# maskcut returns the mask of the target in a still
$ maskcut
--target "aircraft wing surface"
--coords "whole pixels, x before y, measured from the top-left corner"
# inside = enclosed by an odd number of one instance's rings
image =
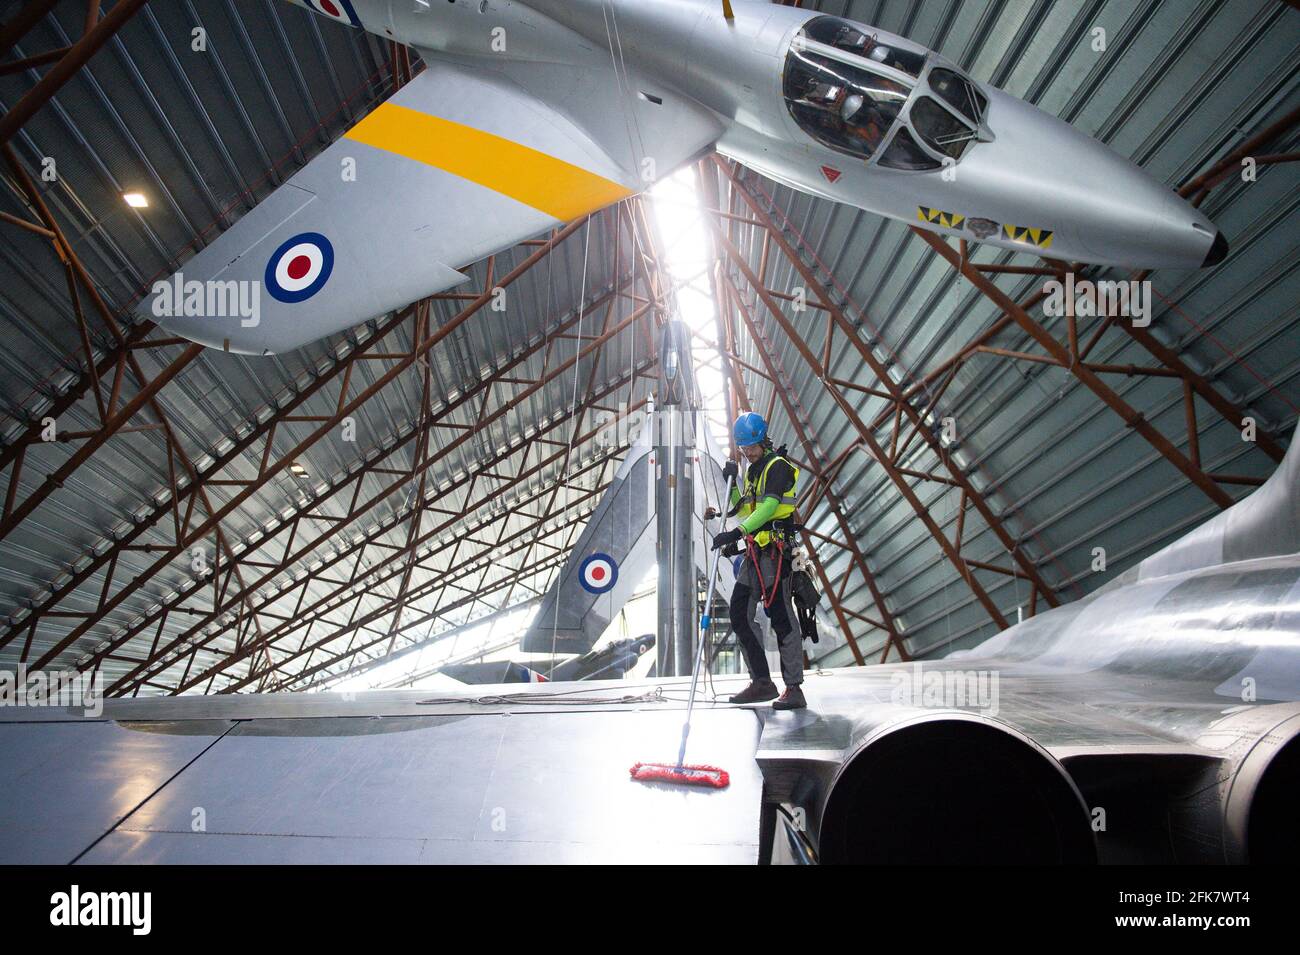
[[[53,707],[0,707],[0,770],[8,781],[0,791],[0,863],[102,864],[549,863],[754,863],[758,857],[761,776],[753,758],[761,724],[751,711],[696,707],[690,744],[698,758],[729,768],[732,786],[722,792],[633,782],[628,769],[637,760],[675,758],[685,703],[621,704],[622,682],[604,689],[587,684],[513,684],[441,691],[438,705],[424,704],[433,691],[154,699],[131,708],[109,700],[100,719]],[[603,694],[608,704],[568,706],[548,702],[483,705],[470,702],[480,694],[521,693],[541,702],[557,688],[589,698]],[[685,680],[671,683],[673,698],[685,698]]]
[[[630,126],[624,111],[631,96],[601,90],[590,70],[564,64],[451,62],[429,56],[427,68],[370,113],[143,299],[138,310],[170,331],[214,347],[249,354],[282,353],[465,281],[460,267],[637,193],[712,143],[719,127],[715,118],[685,101],[659,99],[653,125]],[[654,162],[646,164],[644,143],[654,141]]]

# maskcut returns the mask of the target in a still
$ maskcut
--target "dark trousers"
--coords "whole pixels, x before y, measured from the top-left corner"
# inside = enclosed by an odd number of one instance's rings
[[[752,678],[757,681],[770,680],[771,676],[762,641],[752,624],[755,608],[771,594],[774,580],[778,572],[778,552],[775,544],[758,550],[759,560],[757,569],[751,554],[747,554],[734,587],[730,603],[731,623]],[[783,680],[787,686],[800,685],[803,680],[802,634],[795,623],[796,619],[791,600],[789,557],[781,560],[780,579],[775,596],[765,611],[777,637]]]

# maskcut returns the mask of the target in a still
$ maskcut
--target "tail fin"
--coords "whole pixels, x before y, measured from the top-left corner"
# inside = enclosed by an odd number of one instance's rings
[[[1294,435],[1284,459],[1267,482],[1250,495],[1178,540],[1141,562],[1137,569],[1137,579],[1148,579],[1205,567],[1246,560],[1300,553],[1300,444]]]
[[[546,594],[538,612],[519,645],[522,652],[584,653],[590,650],[655,562],[655,529],[652,505],[653,474],[651,428],[644,427],[578,540],[555,585]]]

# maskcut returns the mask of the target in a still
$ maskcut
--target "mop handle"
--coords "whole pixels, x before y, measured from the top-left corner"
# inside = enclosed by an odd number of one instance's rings
[[[679,769],[684,764],[686,747],[689,735],[693,708],[708,629],[710,618],[708,611],[711,607],[720,556],[720,552],[715,552],[710,575],[705,612],[701,620],[701,630],[697,655],[693,669],[686,717],[684,722],[677,764]]]
[[[704,614],[701,619],[699,644],[697,650],[697,655],[693,669],[691,689],[688,704],[688,720],[693,705],[701,664],[704,657],[704,650],[711,620],[708,610],[711,606],[714,594],[720,556],[720,552],[715,552],[711,570]]]
[[[710,628],[714,588],[721,551],[717,550],[714,554],[713,564],[709,579],[708,594],[700,624],[700,647],[704,646],[704,637]],[[734,486],[734,480],[728,482],[728,493]],[[696,670],[698,670],[698,660],[702,653],[697,656]],[[693,699],[694,681],[693,680],[692,693],[692,703]],[[723,517],[725,525],[725,512]]]
[[[679,752],[678,767],[683,765],[701,664],[704,657],[704,651],[711,622],[711,613],[721,551],[715,550],[708,582],[706,601],[700,623],[700,631],[697,654],[692,673],[692,679],[688,701],[688,709],[683,728]],[[732,487],[729,482],[728,491]]]

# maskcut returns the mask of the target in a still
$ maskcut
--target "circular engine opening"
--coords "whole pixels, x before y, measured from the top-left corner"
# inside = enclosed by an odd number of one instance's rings
[[[829,797],[821,828],[820,851],[822,862],[860,864],[1026,864],[1095,863],[1096,853],[1088,814],[1067,777],[1050,758],[1008,732],[975,720],[933,720],[902,727],[869,744],[840,774]]]
[[[1300,794],[1300,735],[1289,740],[1270,760],[1257,786],[1249,811],[1247,834],[1249,862],[1265,864],[1293,864],[1300,854],[1300,817],[1296,811],[1297,798]]]

